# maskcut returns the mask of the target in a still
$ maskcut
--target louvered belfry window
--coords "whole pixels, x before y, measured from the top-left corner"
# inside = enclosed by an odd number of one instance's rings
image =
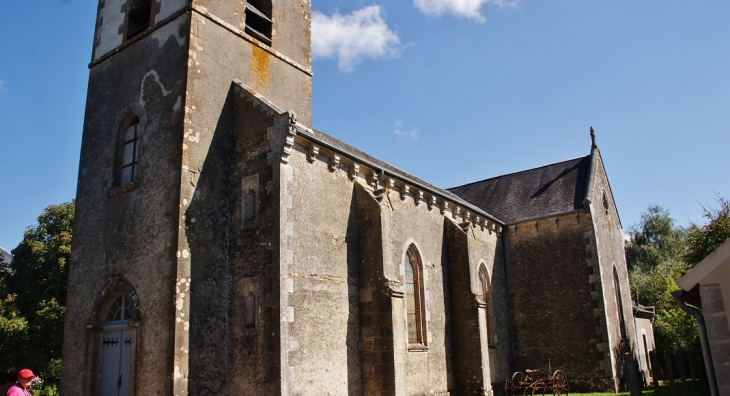
[[[421,344],[423,340],[422,335],[422,311],[421,288],[421,277],[419,265],[414,253],[409,249],[406,254],[405,263],[405,276],[407,315],[407,321],[408,339],[410,344]]]
[[[246,4],[245,15],[245,32],[266,44],[271,46],[272,34],[272,6],[270,0],[248,0]]]
[[[137,35],[145,30],[150,26],[151,8],[151,0],[130,0],[127,28],[127,40]]]

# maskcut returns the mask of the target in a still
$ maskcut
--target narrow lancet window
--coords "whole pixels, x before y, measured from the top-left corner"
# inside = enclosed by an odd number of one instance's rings
[[[407,327],[409,344],[423,344],[422,317],[422,311],[423,303],[421,293],[422,277],[419,263],[414,252],[410,248],[406,254],[404,262],[405,270],[405,284],[406,288],[405,292],[407,311]]]
[[[495,325],[494,315],[490,290],[489,287],[489,277],[486,270],[483,266],[479,272],[479,285],[483,300],[485,304],[485,321],[487,337],[488,346],[494,346],[496,342]]]
[[[626,339],[626,329],[621,293],[618,274],[615,266],[613,270],[614,289],[616,297],[616,301],[619,324],[621,339]]]

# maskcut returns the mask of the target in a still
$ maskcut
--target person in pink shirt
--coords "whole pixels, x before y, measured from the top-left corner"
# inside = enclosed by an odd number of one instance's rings
[[[32,381],[35,376],[30,369],[23,369],[18,372],[18,380],[7,392],[6,396],[32,396],[28,388]]]

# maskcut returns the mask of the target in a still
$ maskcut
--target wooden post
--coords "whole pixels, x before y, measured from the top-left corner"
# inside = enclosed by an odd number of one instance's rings
[[[707,379],[707,369],[704,364],[704,358],[705,357],[700,354],[699,362],[697,365],[697,376],[703,384],[707,385],[708,384]]]
[[[666,351],[665,355],[665,359],[667,368],[667,372],[669,377],[670,386],[670,390],[671,396],[676,396],[675,388],[674,383],[674,377],[672,361],[672,355]]]
[[[682,396],[686,396],[686,381],[685,356],[685,352],[681,351],[677,353],[678,361],[678,368],[680,377],[682,381]]]
[[[689,374],[689,378],[693,379],[693,384],[695,384],[695,381],[699,378],[697,374],[696,362],[695,355],[693,352],[687,352],[687,357],[688,355],[690,373]]]
[[[660,370],[658,368],[656,355],[656,351],[650,351],[649,356],[651,364],[652,372],[651,370],[652,376],[652,380],[654,391],[654,396],[659,396],[659,374]]]

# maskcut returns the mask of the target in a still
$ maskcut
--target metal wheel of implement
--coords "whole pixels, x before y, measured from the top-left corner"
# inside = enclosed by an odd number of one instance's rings
[[[568,384],[567,375],[561,370],[556,370],[552,377],[552,387],[553,395],[557,396],[560,395],[568,395]]]
[[[509,379],[508,381],[510,384],[510,388],[508,392],[505,392],[509,395],[523,394],[526,390],[525,385],[525,380],[526,378],[524,373],[517,371],[512,375],[511,382]]]
[[[511,380],[514,387],[515,386],[520,386],[520,383],[524,383],[526,377],[524,373],[519,371],[518,371],[513,374],[513,375]]]

